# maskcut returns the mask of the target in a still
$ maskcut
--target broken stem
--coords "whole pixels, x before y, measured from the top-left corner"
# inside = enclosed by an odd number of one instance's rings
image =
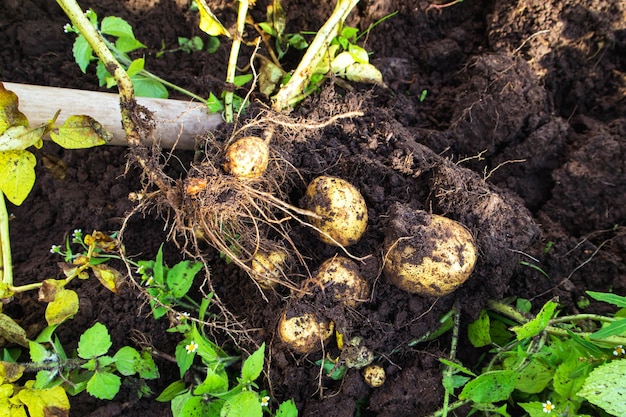
[[[0,189],[0,280],[9,287],[13,284],[13,277],[11,253],[9,229],[9,217],[6,206],[4,195]]]
[[[226,78],[225,80],[227,84],[235,88],[235,84],[234,84],[237,66],[237,62],[242,41],[246,18],[248,11],[248,0],[240,0],[239,3],[237,23],[236,31],[231,48],[228,64]],[[234,118],[233,114],[233,105],[234,91],[224,91],[224,118],[227,123],[232,123]]]

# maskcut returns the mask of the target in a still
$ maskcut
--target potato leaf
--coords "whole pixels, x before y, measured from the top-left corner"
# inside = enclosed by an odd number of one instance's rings
[[[65,149],[84,149],[105,144],[112,139],[112,134],[106,130],[103,126],[90,116],[82,115],[72,115],[66,119],[62,126],[52,128],[50,132],[50,136],[53,141]]]
[[[91,268],[94,274],[103,286],[115,294],[117,291],[117,285],[121,278],[121,273],[115,269],[104,264],[99,265],[92,265]]]
[[[230,38],[231,36],[229,32],[228,32],[217,18],[212,12],[207,4],[205,0],[195,0],[199,10],[200,16],[199,28],[206,33],[212,36],[217,36],[222,35],[226,36]]]
[[[220,417],[262,417],[263,411],[257,394],[251,391],[244,391],[228,399],[224,404],[220,413]]]
[[[47,305],[45,315],[48,325],[59,324],[74,316],[78,312],[79,306],[79,300],[78,295],[75,291],[63,288],[58,288],[54,300]]]
[[[24,201],[32,189],[36,177],[34,168],[36,164],[36,158],[31,152],[24,150],[16,150],[14,151],[0,152],[0,189],[11,203],[19,205]]]
[[[84,359],[89,359],[104,355],[110,348],[112,344],[110,336],[106,327],[102,323],[97,322],[90,328],[85,331],[80,337],[77,350],[78,356]]]
[[[70,404],[65,389],[61,386],[57,386],[52,388],[42,389],[31,389],[35,381],[27,381],[24,388],[17,393],[17,399],[27,406],[30,417],[42,417],[51,415],[51,410],[55,410],[55,415],[64,416],[69,415]]]
[[[596,406],[600,407],[609,413],[615,416],[622,416],[626,415],[626,403],[624,400],[623,389],[626,378],[626,360],[616,360],[599,366],[590,373],[581,389],[577,394]]]
[[[0,134],[4,133],[9,127],[20,126],[28,127],[28,121],[25,115],[18,110],[18,98],[16,94],[9,90],[5,89],[3,84],[0,81]]]
[[[89,380],[87,384],[87,392],[95,398],[109,400],[113,399],[118,392],[121,386],[121,378],[113,373],[104,371],[97,371]]]
[[[22,346],[27,347],[29,346],[29,341],[26,334],[26,331],[9,316],[3,313],[0,313],[0,336],[9,341],[13,343],[16,343]]]
[[[373,84],[385,87],[386,85],[383,80],[382,74],[374,65],[367,63],[355,63],[345,68],[345,78],[351,81],[365,83]]]
[[[38,148],[41,148],[42,144],[42,136],[47,132],[48,125],[46,124],[34,129],[23,126],[15,126],[7,128],[0,136],[0,152],[19,150],[22,150],[34,145]]]
[[[25,366],[15,363],[3,361],[0,361],[0,384],[9,383],[15,382],[21,378],[26,368]]]
[[[508,399],[515,387],[516,377],[516,372],[513,370],[500,370],[485,372],[467,383],[462,391],[459,395],[459,399],[466,399],[478,403],[492,403]]]

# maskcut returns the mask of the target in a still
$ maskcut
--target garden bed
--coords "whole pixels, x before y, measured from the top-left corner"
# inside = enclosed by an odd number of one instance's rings
[[[286,175],[291,203],[297,206],[309,180],[322,173],[344,178],[359,188],[368,205],[369,223],[365,236],[348,250],[361,259],[360,270],[372,289],[369,301],[345,313],[324,311],[350,334],[362,336],[388,373],[384,387],[369,389],[357,370],[349,370],[342,382],[319,376],[318,355],[302,356],[287,350],[274,335],[278,318],[290,295],[287,290],[261,292],[246,273],[227,263],[212,248],[201,248],[210,265],[212,286],[226,307],[249,330],[242,347],[253,351],[255,343],[267,342],[270,354],[263,384],[277,400],[294,398],[302,415],[362,416],[426,416],[442,406],[441,362],[449,350],[449,334],[429,343],[410,343],[438,327],[440,317],[458,303],[465,324],[474,319],[487,300],[513,296],[531,299],[536,307],[556,296],[567,312],[575,312],[586,290],[626,293],[626,192],[626,8],[620,1],[542,2],[467,1],[441,10],[429,8],[428,2],[363,1],[347,22],[362,29],[391,12],[400,11],[368,33],[366,45],[389,88],[356,85],[353,91],[330,87],[304,101],[290,116],[302,124],[317,123],[346,112],[359,111],[363,116],[340,119],[322,128],[294,131],[278,123],[274,151],[295,168]],[[53,169],[40,162],[35,189],[22,206],[8,208],[15,218],[10,222],[16,285],[59,275],[56,257],[49,251],[75,229],[115,232],[133,207],[128,194],[142,189],[140,171],[127,165],[127,148],[115,146],[68,152],[46,143],[40,161],[63,161]],[[456,293],[438,299],[408,294],[389,284],[382,274],[383,244],[390,208],[397,203],[451,217],[469,227],[481,252],[473,276]],[[92,70],[82,74],[71,57],[72,37],[62,32],[67,19],[57,5],[42,1],[8,2],[0,20],[0,77],[2,81],[96,90],[97,82]],[[147,45],[147,69],[204,97],[222,90],[228,55],[227,42],[213,54],[182,52],[155,57],[162,44],[175,46],[177,36],[203,36],[185,2],[128,1],[82,2],[102,16],[122,16],[134,26],[136,37]],[[75,348],[80,334],[98,320],[108,327],[115,347],[134,344],[133,332],[143,332],[158,351],[173,353],[178,340],[166,320],[155,321],[136,288],[128,284],[115,295],[88,280],[72,285],[82,299],[79,314],[58,330],[62,343]],[[126,252],[137,259],[153,259],[163,241],[166,261],[170,265],[186,257],[170,230],[167,213],[154,210],[132,216],[123,234]],[[169,404],[134,398],[131,386],[109,403],[82,394],[72,400],[72,416],[170,415]],[[332,2],[284,1],[290,31],[316,31],[331,12]],[[294,226],[291,236],[311,270],[341,250],[322,243],[305,228]],[[44,307],[31,298],[21,297],[3,309],[35,335],[41,328]],[[169,176],[183,179],[195,153],[175,150],[167,168]],[[157,360],[162,377],[150,385],[157,393],[179,377],[175,364]],[[236,13],[230,2],[207,2],[225,23],[232,26]],[[232,129],[225,126],[210,133],[219,143],[227,140]],[[470,341],[462,334],[457,352],[464,359]],[[264,21],[265,2],[259,1],[252,13]],[[235,348],[227,336],[215,335],[227,350]],[[264,107],[254,103],[248,116],[258,116]],[[602,306],[593,304],[586,311],[597,311]],[[266,102],[264,97],[253,95],[253,101]]]

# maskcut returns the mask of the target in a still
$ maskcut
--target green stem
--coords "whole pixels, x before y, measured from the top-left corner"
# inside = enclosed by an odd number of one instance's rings
[[[469,400],[459,400],[449,405],[448,410],[448,411],[452,411],[465,405],[469,403]],[[444,416],[443,412],[443,408],[433,413],[429,416],[427,417],[442,417]]]
[[[13,276],[11,252],[9,229],[9,217],[6,206],[4,194],[0,190],[0,278],[3,283],[9,286],[13,285]]]
[[[234,88],[234,83],[239,53],[243,36],[244,27],[249,5],[247,0],[239,0],[239,5],[238,12],[236,33],[234,35],[230,53],[225,81]],[[227,123],[232,123],[234,119],[233,106],[234,91],[226,91],[224,94],[224,103],[225,109],[224,118]]]
[[[348,15],[360,0],[338,0],[334,10],[331,15],[325,23],[320,29],[308,48],[296,69],[287,84],[282,87],[273,99],[273,106],[275,110],[283,110],[291,106],[295,97],[300,96],[308,84],[312,75],[324,57],[333,38],[335,38]]]
[[[449,361],[455,361],[459,335],[460,321],[460,309],[456,301],[453,308],[454,312],[454,317],[452,331],[452,336]],[[446,384],[444,384],[444,393],[443,404],[441,410],[441,417],[447,417],[450,406],[449,401],[451,392],[449,392]],[[443,376],[443,380],[450,380],[453,375],[453,370],[451,366],[446,366]]]

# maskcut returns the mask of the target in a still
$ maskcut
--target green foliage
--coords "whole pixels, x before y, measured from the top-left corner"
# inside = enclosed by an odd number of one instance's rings
[[[622,318],[586,314],[558,318],[558,303],[549,300],[534,317],[529,318],[527,313],[531,308],[529,301],[518,299],[515,306],[498,302],[490,302],[487,309],[481,312],[478,318],[468,326],[468,338],[475,347],[491,346],[491,356],[478,375],[456,362],[442,360],[456,378],[442,381],[448,392],[458,392],[458,404],[471,403],[475,412],[492,413],[507,416],[514,412],[507,407],[521,408],[532,417],[550,414],[561,416],[583,416],[594,412],[593,405],[602,408],[604,412],[614,416],[626,415],[626,407],[622,395],[626,373],[626,328],[622,327]],[[612,294],[588,292],[590,297],[621,307],[626,306],[626,298]],[[594,326],[598,330],[589,332]]]

